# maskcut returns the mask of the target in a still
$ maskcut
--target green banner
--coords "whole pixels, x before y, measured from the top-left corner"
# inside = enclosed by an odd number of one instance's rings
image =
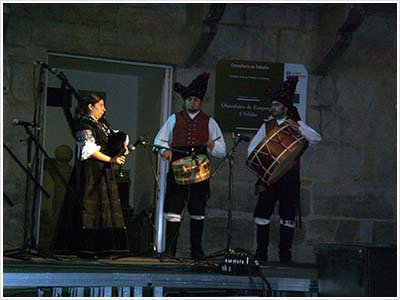
[[[256,131],[261,125],[264,119],[267,119],[270,114],[270,109],[271,105],[270,101],[265,95],[266,89],[278,87],[282,81],[284,72],[284,64],[280,63],[258,62],[234,60],[221,60],[216,67],[215,107],[215,118],[223,131]]]

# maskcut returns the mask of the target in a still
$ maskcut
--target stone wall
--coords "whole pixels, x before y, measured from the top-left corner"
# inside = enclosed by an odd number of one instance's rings
[[[47,50],[109,58],[175,64],[175,79],[186,84],[199,73],[206,71],[212,73],[203,107],[204,111],[212,115],[214,110],[215,66],[220,59],[234,59],[304,64],[309,72],[307,123],[321,133],[323,140],[304,154],[302,161],[302,209],[303,229],[295,231],[294,260],[302,262],[315,262],[314,248],[319,242],[346,243],[351,242],[396,243],[396,77],[396,8],[377,4],[370,10],[361,26],[354,34],[350,46],[335,62],[328,74],[324,76],[312,74],[312,67],[318,57],[314,46],[327,38],[321,35],[321,9],[330,9],[329,4],[228,4],[213,42],[199,61],[189,69],[183,66],[203,30],[202,22],[208,11],[209,4],[9,4],[10,15],[4,42],[4,79],[3,116],[4,142],[20,157],[24,157],[26,151],[19,141],[24,135],[22,129],[10,126],[12,118],[31,119],[33,107],[32,60],[45,60]],[[232,208],[233,217],[232,246],[255,251],[255,229],[252,218],[256,197],[254,193],[255,177],[245,168],[246,144],[239,144],[235,157]],[[24,175],[4,152],[4,190],[16,204],[12,208],[4,203],[4,248],[19,246],[22,240],[24,201]],[[212,195],[209,201],[204,239],[205,252],[210,253],[226,248],[227,216],[228,168],[226,163],[212,182]],[[183,255],[189,255],[188,217],[186,212],[178,250]],[[274,215],[272,221],[271,259],[276,261],[279,217]],[[180,110],[181,100],[173,96],[172,111]],[[233,145],[230,133],[224,133],[228,149]],[[212,159],[212,166],[219,162]]]

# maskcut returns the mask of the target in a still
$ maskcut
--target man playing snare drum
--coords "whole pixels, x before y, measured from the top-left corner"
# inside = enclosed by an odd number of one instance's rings
[[[172,163],[181,159],[198,162],[197,155],[205,156],[209,154],[222,159],[226,154],[226,147],[221,130],[215,120],[201,111],[201,104],[207,89],[209,73],[202,73],[186,87],[179,83],[175,83],[174,89],[183,99],[183,110],[170,116],[158,133],[153,144],[182,151],[187,151],[187,154],[164,149],[160,151],[163,159],[168,160]],[[205,258],[201,243],[205,214],[205,209],[209,195],[209,179],[190,184],[184,184],[185,179],[176,182],[172,166],[170,165],[167,180],[166,198],[164,205],[164,215],[167,221],[166,234],[166,243],[165,254],[175,257],[183,208],[187,205],[191,220],[190,225],[191,257],[196,260]]]
[[[300,196],[300,161],[298,157],[292,168],[276,182],[269,185],[260,180],[256,184],[256,190],[258,194],[258,201],[254,211],[254,221],[257,226],[257,248],[255,256],[263,265],[267,262],[267,252],[269,241],[269,227],[271,215],[273,214],[275,204],[279,199],[280,230],[279,253],[280,263],[291,263],[291,251],[294,228],[296,224],[295,219],[295,212]],[[266,122],[264,122],[248,146],[248,157],[257,146],[271,130],[281,128],[287,125],[290,129],[304,137],[309,144],[313,145],[317,143],[321,140],[321,136],[301,120],[296,108],[293,105],[292,100],[298,80],[298,76],[290,76],[287,80],[282,83],[279,89],[268,95],[272,101],[271,116]]]

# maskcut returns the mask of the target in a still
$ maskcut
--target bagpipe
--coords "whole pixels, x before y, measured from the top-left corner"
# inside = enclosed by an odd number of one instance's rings
[[[113,157],[117,155],[123,155],[125,152],[128,145],[124,145],[126,141],[127,135],[124,131],[117,130],[113,130],[111,126],[105,116],[102,116],[99,121],[107,126],[110,132],[107,138],[106,153],[108,156]]]
[[[112,132],[108,137],[108,139],[106,149],[106,154],[110,156],[111,157],[113,157],[117,155],[123,155],[125,152],[128,145],[124,145],[127,135],[125,132],[121,131],[116,131],[118,132]]]
[[[146,136],[140,136],[133,144],[125,145],[124,145],[126,141],[127,135],[124,131],[115,131],[111,129],[111,127],[103,115],[102,119],[100,120],[104,123],[109,127],[111,132],[108,137],[106,149],[106,154],[112,157],[118,155],[123,155],[126,151],[127,150],[130,152],[134,151],[139,144],[141,144],[145,145],[147,142]]]

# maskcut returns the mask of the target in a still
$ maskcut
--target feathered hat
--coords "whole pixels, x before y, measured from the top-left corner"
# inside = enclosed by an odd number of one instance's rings
[[[288,108],[287,114],[289,118],[293,119],[295,121],[301,120],[300,116],[297,109],[293,104],[293,98],[296,88],[298,80],[298,76],[290,76],[280,84],[279,88],[273,89],[272,90],[270,86],[265,92],[265,94],[270,101],[277,101],[281,103]]]
[[[207,89],[208,82],[210,75],[210,74],[206,72],[197,76],[187,87],[178,82],[177,81],[174,85],[174,91],[181,95],[182,99],[186,100],[185,99],[191,96],[195,96],[203,100],[205,94]]]
[[[285,106],[289,108],[289,107],[293,106],[293,98],[298,80],[298,76],[289,76],[286,80],[281,83],[278,89],[273,90],[269,89],[266,91],[266,95],[270,97],[271,101],[276,101],[280,102]]]

